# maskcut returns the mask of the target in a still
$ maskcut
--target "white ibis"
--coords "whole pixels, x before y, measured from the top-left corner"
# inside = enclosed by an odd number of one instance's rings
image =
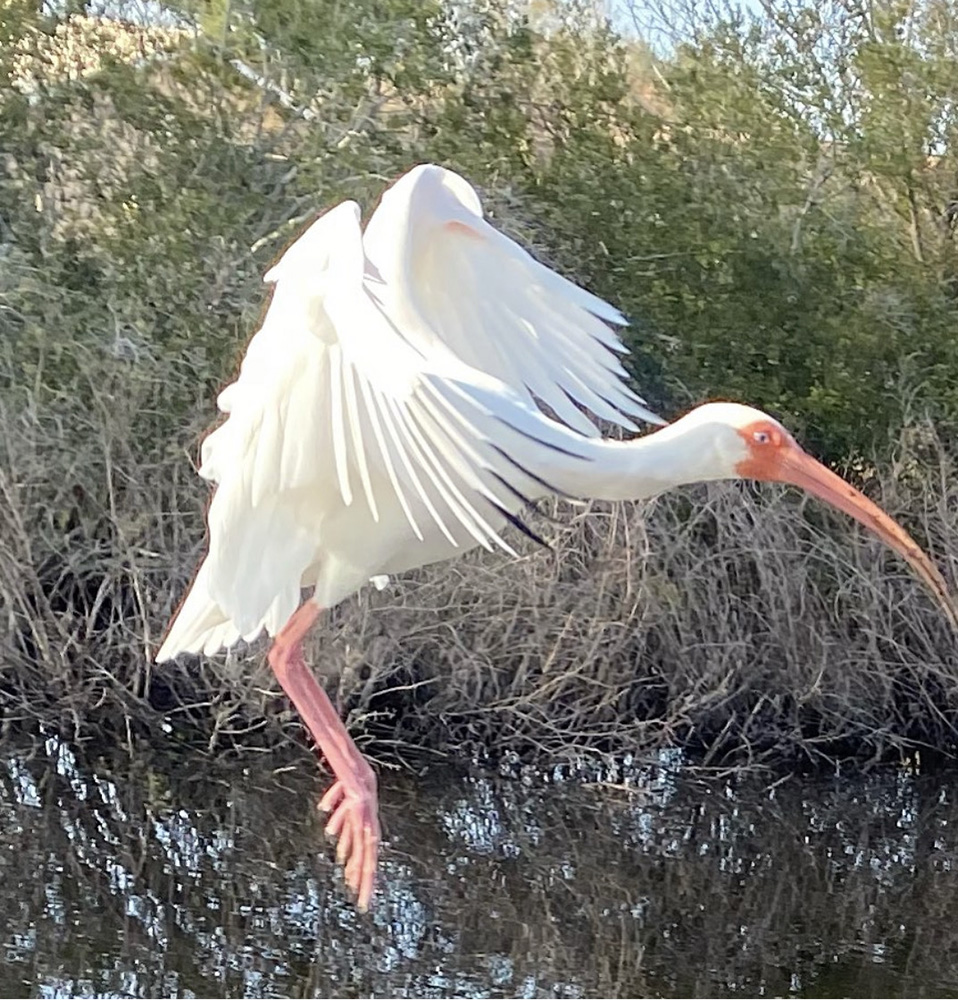
[[[465,180],[445,168],[417,166],[388,189],[363,233],[358,205],[345,201],[316,220],[265,276],[275,288],[261,327],[250,342],[238,376],[217,398],[227,418],[203,442],[200,475],[216,484],[208,515],[209,549],[156,657],[159,663],[182,653],[213,653],[264,632],[274,638],[268,661],[332,769],[336,780],[321,801],[349,885],[365,910],[373,893],[380,832],[375,776],[304,661],[301,642],[322,609],[335,606],[370,580],[455,556],[477,545],[512,553],[506,528],[531,500],[551,493],[612,500],[645,498],[685,483],[736,478],[786,482],[804,489],[862,522],[905,559],[929,587],[954,623],[957,614],[942,577],[910,536],[875,504],[803,451],[776,419],[735,403],[707,403],[661,429],[625,442],[602,440],[586,411],[635,432],[635,420],[663,424],[627,386],[617,356],[625,350],[611,327],[625,323],[619,311],[545,267],[483,219],[480,200]]]

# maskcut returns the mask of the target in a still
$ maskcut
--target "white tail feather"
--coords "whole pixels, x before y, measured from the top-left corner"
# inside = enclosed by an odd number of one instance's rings
[[[209,595],[208,583],[209,575],[208,562],[204,560],[155,658],[157,663],[169,661],[180,653],[197,653],[201,651],[210,654],[230,645],[240,637],[229,618]]]

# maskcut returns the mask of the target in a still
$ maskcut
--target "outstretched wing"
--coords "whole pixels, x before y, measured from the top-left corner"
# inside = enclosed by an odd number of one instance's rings
[[[581,407],[603,419],[636,431],[632,418],[656,424],[663,423],[626,384],[627,375],[618,358],[627,350],[609,324],[625,324],[625,319],[615,308],[536,261],[529,253],[485,221],[476,191],[459,175],[431,164],[414,168],[388,189],[367,227],[364,240],[367,257],[381,283],[370,286],[409,340],[431,358],[447,351],[466,364],[500,380],[529,401],[540,400],[566,425],[592,437],[599,432]]]
[[[503,517],[509,520],[524,478],[468,421],[452,421],[447,406],[427,389],[428,380],[450,372],[468,381],[471,371],[452,358],[433,365],[411,346],[366,290],[358,206],[346,202],[319,219],[290,249],[267,276],[276,286],[262,325],[250,342],[238,377],[217,399],[228,419],[203,442],[201,475],[218,484],[209,509],[209,553],[157,657],[161,661],[184,651],[209,653],[241,636],[251,638],[264,629],[275,635],[299,604],[302,579],[322,548],[326,523],[345,507],[365,503],[371,522],[394,517],[398,537],[443,534],[452,548],[464,543],[512,550],[499,534]],[[353,539],[335,538],[336,547],[347,550]]]

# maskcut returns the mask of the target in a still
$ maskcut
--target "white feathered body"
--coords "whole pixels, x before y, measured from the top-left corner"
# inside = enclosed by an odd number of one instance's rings
[[[517,510],[552,487],[544,472],[575,479],[576,463],[587,463],[595,427],[579,406],[631,428],[631,417],[660,422],[627,387],[614,353],[624,350],[607,322],[623,322],[613,308],[550,271],[484,221],[476,194],[458,175],[436,167],[419,167],[388,190],[363,235],[357,205],[348,201],[323,215],[294,243],[266,277],[276,286],[262,326],[250,341],[238,378],[219,395],[218,405],[228,418],[204,440],[200,474],[217,485],[209,509],[209,550],[156,658],[162,662],[181,652],[213,652],[262,632],[276,635],[296,609],[305,587],[324,608],[334,606],[373,578],[446,559],[477,545],[512,550],[501,533]],[[544,417],[534,404],[543,401],[565,425]]]

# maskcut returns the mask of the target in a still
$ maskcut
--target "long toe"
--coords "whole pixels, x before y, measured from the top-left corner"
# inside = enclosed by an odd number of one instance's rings
[[[345,795],[345,790],[341,781],[336,780],[330,787],[323,796],[318,805],[318,810],[322,812],[329,813],[333,811],[341,802]]]

